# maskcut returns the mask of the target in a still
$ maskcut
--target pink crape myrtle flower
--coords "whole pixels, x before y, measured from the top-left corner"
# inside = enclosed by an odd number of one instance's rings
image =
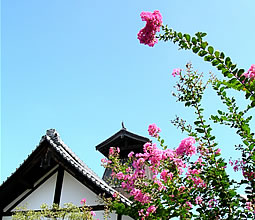
[[[115,149],[114,151],[114,147],[110,147],[109,151],[109,155],[114,155]]]
[[[173,176],[173,173],[169,172],[167,171],[169,170],[163,170],[161,173],[160,178],[165,182],[169,181],[168,180],[168,179],[172,180]]]
[[[149,207],[146,212],[146,216],[149,216],[150,213],[154,213],[156,211],[156,207],[153,205]]]
[[[102,159],[101,160],[102,166],[107,167],[107,165],[111,164],[112,162],[112,161],[105,158],[104,158]]]
[[[120,148],[119,147],[115,148],[116,147],[110,147],[109,152],[109,156],[114,156],[114,154],[117,154],[115,153],[119,154],[120,152]]]
[[[197,196],[195,200],[195,202],[197,205],[201,204],[203,200],[202,199],[200,196]]]
[[[125,175],[121,172],[120,172],[116,174],[117,179],[122,180],[120,179],[124,179]]]
[[[186,203],[189,208],[192,208],[192,204],[188,201]]]
[[[250,202],[246,202],[246,207],[248,210],[252,210],[252,203]]]
[[[82,206],[84,203],[84,206],[86,202],[86,198],[83,198],[81,201]]]
[[[142,203],[142,204],[149,203],[150,201],[150,197],[148,193],[143,194],[145,193],[141,193],[143,192],[139,189],[133,188],[130,193],[133,197],[134,195],[134,199]]]
[[[220,155],[221,153],[221,149],[217,149],[215,153],[216,155]]]
[[[195,139],[193,137],[190,137],[183,139],[180,144],[178,148],[176,150],[177,155],[181,155],[180,156],[184,155],[191,156],[196,153],[196,147],[194,146],[195,142]]]
[[[128,155],[129,159],[130,158],[134,155],[134,152],[132,150]]]
[[[94,216],[96,216],[96,213],[93,211],[91,211],[91,215]]]
[[[142,209],[138,211],[139,215],[139,216],[143,216],[144,214],[143,215],[144,210]]]
[[[181,69],[179,68],[175,68],[177,69],[174,69],[172,73],[173,77],[177,76],[175,75],[180,75]]]
[[[155,36],[157,31],[158,32],[159,32],[162,25],[162,17],[159,11],[157,10],[153,11],[155,12],[143,12],[140,14],[142,21],[146,21],[146,26],[138,32],[138,39],[139,39],[141,44],[143,44],[153,47],[158,41]]]
[[[251,80],[254,80],[255,78],[255,64],[252,64],[251,66],[246,73],[245,73],[242,75],[246,77],[244,78],[247,78]]]
[[[113,195],[114,198],[117,198],[118,195],[117,192],[114,192]]]
[[[210,199],[208,203],[208,205],[210,208],[218,206],[217,205],[217,200],[215,199]]]
[[[158,133],[161,132],[161,129],[156,126],[156,124],[152,123],[154,124],[149,125],[148,130],[150,136],[158,138],[157,137],[159,136]]]

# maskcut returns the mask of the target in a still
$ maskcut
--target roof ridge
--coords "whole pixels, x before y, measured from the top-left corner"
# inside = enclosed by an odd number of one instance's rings
[[[107,192],[112,195],[117,191],[110,186],[91,169],[73,152],[61,139],[59,133],[55,130],[57,129],[50,129],[46,131],[46,135],[42,136],[42,137],[39,143],[36,147],[27,157],[14,172],[1,183],[0,186],[1,187],[6,183],[8,179],[14,175],[17,171],[28,159],[33,153],[35,151],[40,147],[42,142],[47,141],[56,151],[62,155],[64,159],[65,159],[80,172],[94,183],[103,190],[107,191]],[[127,205],[131,205],[132,203],[130,200],[121,194],[120,193],[121,201]]]
[[[45,138],[49,141],[52,146],[66,159],[67,159],[65,154],[63,153],[67,152],[68,156],[76,160],[72,161],[68,161],[92,181],[101,188],[106,190],[107,191],[112,195],[117,191],[108,184],[93,171],[69,148],[61,139],[59,133],[54,129],[51,129],[47,130]],[[122,202],[123,202],[129,205],[132,203],[130,200],[121,194],[120,194]],[[60,147],[66,151],[64,152],[60,149]],[[76,164],[73,163],[76,162]]]
[[[54,143],[63,147],[67,153],[79,163],[88,169],[92,174],[98,176],[96,177],[100,178],[92,169],[88,167],[88,165],[84,162],[72,151],[70,147],[64,143],[59,134],[56,130],[57,129],[50,129],[46,131],[46,136],[48,136],[52,141],[53,139]]]

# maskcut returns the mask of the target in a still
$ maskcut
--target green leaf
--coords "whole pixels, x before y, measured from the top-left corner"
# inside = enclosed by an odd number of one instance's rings
[[[218,110],[218,112],[221,116],[223,113],[221,110]]]
[[[204,60],[210,62],[215,58],[211,55],[208,55],[204,57]]]
[[[194,53],[197,53],[198,52],[200,48],[199,47],[195,47],[195,45],[192,49]]]
[[[212,61],[212,65],[215,66],[219,64],[221,62],[219,60],[215,59]]]
[[[233,78],[227,82],[234,85],[235,84],[240,82],[234,77],[235,78]]]
[[[184,35],[187,41],[190,42],[190,35],[188,34],[186,34]]]
[[[224,65],[223,64],[219,64],[217,67],[218,70],[222,70],[224,67]]]
[[[252,101],[251,103],[251,107],[254,107],[255,105],[255,101]]]
[[[213,54],[214,50],[215,49],[211,46],[208,47],[208,52],[211,54]]]
[[[198,126],[198,125],[202,123],[201,121],[195,121],[194,124]]]
[[[218,57],[219,59],[220,52],[218,50],[214,52],[214,53],[217,59]]]
[[[230,68],[232,69],[230,70],[234,70],[236,68],[237,64],[232,64]]]
[[[228,57],[225,59],[225,63],[228,68],[230,68],[230,67],[232,63],[230,57]]]
[[[180,38],[182,38],[182,33],[180,31],[178,34],[179,39]]]
[[[201,37],[205,37],[207,34],[208,33],[203,33],[202,32]]]
[[[204,50],[200,50],[202,51],[199,51],[198,55],[201,57],[205,56],[207,53],[208,52]]]
[[[227,57],[225,60],[225,64],[226,64],[231,61],[230,57]]]
[[[237,73],[237,76],[240,77],[241,77],[241,76],[244,72],[246,70],[242,69],[239,69]]]
[[[204,133],[204,130],[200,128],[195,128],[195,130],[199,133]]]
[[[197,43],[197,41],[195,37],[192,37],[192,42],[195,46]]]
[[[209,44],[206,42],[203,42],[202,41],[201,46],[204,50],[207,46]]]
[[[220,58],[223,59],[224,59],[225,56],[223,52],[220,53]]]

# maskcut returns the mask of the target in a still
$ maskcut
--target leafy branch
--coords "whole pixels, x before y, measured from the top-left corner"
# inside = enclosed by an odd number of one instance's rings
[[[251,99],[251,107],[255,107],[255,80],[251,81],[243,75],[246,70],[237,68],[237,65],[232,62],[230,57],[226,57],[224,53],[214,49],[213,47],[208,45],[208,42],[202,39],[207,35],[206,33],[198,32],[192,37],[188,34],[184,34],[180,32],[177,32],[163,25],[162,30],[166,33],[158,35],[159,40],[167,41],[169,40],[176,44],[177,42],[180,49],[191,50],[200,57],[204,57],[204,60],[211,63],[211,65],[216,67],[226,77],[230,79],[225,81],[224,81],[227,86],[234,89],[239,91],[243,90],[246,94],[246,99]]]

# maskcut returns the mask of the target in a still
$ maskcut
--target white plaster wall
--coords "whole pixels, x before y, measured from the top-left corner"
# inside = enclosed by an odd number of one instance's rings
[[[103,220],[104,220],[104,211],[95,211],[96,215],[94,218],[96,219]],[[110,213],[108,218],[106,219],[109,220],[117,220],[117,214],[114,213]]]
[[[40,206],[44,203],[49,204],[47,205],[52,205],[54,199],[55,187],[56,183],[57,173],[56,173],[50,177],[47,181],[40,186],[32,193],[20,203],[17,206],[17,207],[26,206],[27,209],[40,209]]]
[[[104,220],[104,211],[95,211],[96,215],[95,218],[100,220]],[[117,220],[118,215],[114,213],[110,213],[110,216],[109,214],[108,220]],[[122,216],[122,220],[134,220],[134,219],[128,216]]]
[[[122,216],[122,220],[132,220],[134,219],[128,216]]]
[[[124,215],[122,216],[122,220],[134,220],[134,219],[128,216]]]
[[[82,204],[80,203],[83,198],[86,198],[86,205],[98,205],[99,203],[97,202],[98,198],[97,194],[96,194],[89,189],[71,175],[67,172],[65,170],[64,175],[64,177],[61,195],[61,199],[60,206],[63,206],[65,202],[66,203],[72,203],[75,205],[79,206]]]
[[[13,218],[10,216],[6,217],[3,217],[2,220],[11,220]]]
[[[99,204],[98,199],[98,195],[93,192],[89,189],[67,172],[65,170],[64,175],[64,177],[61,195],[61,199],[60,206],[63,206],[65,202],[66,203],[73,203],[74,205],[81,206],[81,205],[80,201],[84,198],[86,198],[86,205],[97,205]],[[104,220],[104,211],[95,211],[96,215],[95,218],[100,220]],[[117,214],[113,213],[110,213],[109,218],[109,220],[117,220]],[[127,216],[122,216],[122,220],[133,220],[133,219]]]

